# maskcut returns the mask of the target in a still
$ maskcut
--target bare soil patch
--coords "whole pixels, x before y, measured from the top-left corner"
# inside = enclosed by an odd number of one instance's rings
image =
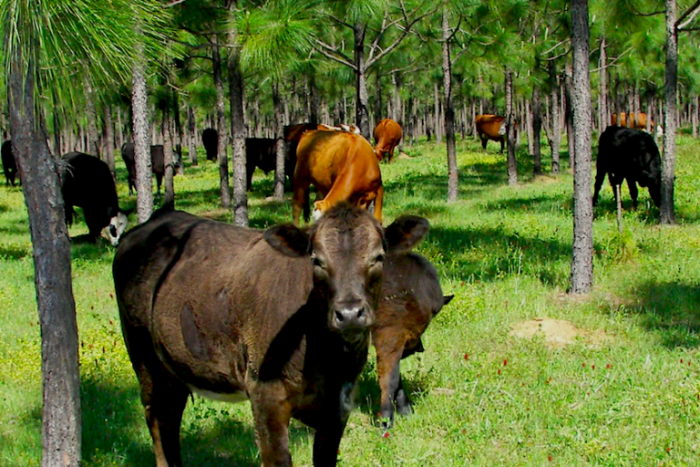
[[[543,335],[544,339],[545,345],[551,348],[558,348],[578,342],[582,342],[591,347],[597,347],[610,337],[603,331],[593,331],[582,329],[577,327],[569,321],[553,319],[545,317],[530,320],[517,323],[511,329],[509,335],[520,338],[531,338],[537,335]]]

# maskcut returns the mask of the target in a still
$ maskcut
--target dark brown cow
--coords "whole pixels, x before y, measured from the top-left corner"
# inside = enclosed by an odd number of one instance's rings
[[[314,202],[314,214],[316,218],[332,207],[340,202],[345,201],[365,209],[374,201],[374,215],[381,223],[382,217],[382,202],[384,193],[378,161],[369,142],[360,135],[346,131],[324,130],[309,130],[302,135],[297,148],[297,160],[294,175],[294,194],[292,200],[294,225],[298,225],[302,209],[308,222],[308,191],[312,183],[323,198]]]
[[[141,387],[141,398],[154,444],[157,467],[181,466],[179,435],[182,415],[191,392],[230,402],[250,399],[255,421],[255,432],[263,467],[292,466],[287,430],[292,416],[316,430],[313,451],[313,466],[336,466],[339,444],[350,412],[356,383],[367,358],[370,332],[381,293],[384,253],[409,250],[428,230],[427,220],[415,217],[401,218],[383,231],[379,223],[364,211],[343,203],[329,211],[307,231],[289,225],[275,226],[263,232],[208,220],[178,211],[157,211],[150,220],[134,229],[123,238],[112,266],[125,343]]]
[[[384,264],[384,280],[382,297],[376,312],[376,321],[372,329],[372,339],[377,355],[377,370],[381,392],[381,424],[384,429],[391,428],[394,418],[394,405],[400,415],[409,415],[411,410],[410,401],[402,385],[399,364],[400,360],[423,350],[421,337],[432,319],[454,296],[443,296],[437,271],[427,259],[417,254],[411,252],[387,254]]]
[[[136,172],[135,147],[133,142],[122,144],[121,151],[122,158],[126,166],[128,173],[128,179],[129,193],[131,196],[136,189]],[[157,193],[160,194],[162,184],[162,180],[165,172],[164,155],[163,145],[152,145],[150,149],[152,172],[156,176]]]
[[[395,148],[402,138],[402,130],[400,125],[392,119],[387,118],[380,121],[376,126],[374,130],[374,134],[375,144],[374,151],[378,159],[382,161],[385,157],[388,153],[388,162],[391,163],[393,158]]]
[[[246,152],[247,189],[250,190],[252,183],[252,178],[256,167],[261,169],[266,175],[270,172],[276,170],[276,149],[277,139],[267,138],[245,138]],[[291,157],[291,150],[288,146],[285,151],[285,176],[292,182],[296,160],[296,156]],[[294,146],[294,151],[296,150],[296,146]]]
[[[212,128],[208,128],[202,131],[202,142],[205,148],[206,156],[207,160],[212,161],[216,161],[218,157],[218,134],[216,130]]]
[[[477,115],[475,118],[475,124],[477,133],[481,141],[483,149],[486,149],[488,140],[499,142],[501,147],[500,152],[503,153],[505,141],[506,141],[506,128],[505,117],[489,114]]]
[[[11,140],[6,140],[8,141],[3,142],[1,148],[1,156],[3,167],[4,173],[6,180],[7,185],[15,186],[15,180],[19,174],[18,169],[17,163],[13,153],[12,148]],[[21,185],[21,179],[20,182]]]

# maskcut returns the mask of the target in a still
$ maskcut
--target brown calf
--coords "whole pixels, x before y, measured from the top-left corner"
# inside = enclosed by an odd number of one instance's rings
[[[374,130],[374,134],[375,144],[374,151],[378,159],[382,161],[385,157],[388,153],[388,162],[391,163],[393,158],[395,148],[402,138],[402,130],[400,125],[392,119],[387,118],[380,121],[376,126]]]
[[[381,425],[386,430],[394,424],[394,405],[400,415],[409,415],[411,410],[410,400],[403,389],[400,372],[400,360],[423,350],[421,337],[432,319],[454,296],[443,296],[437,272],[432,264],[426,258],[414,253],[387,254],[384,265],[384,280],[382,296],[376,314],[376,321],[372,328],[372,338],[377,354],[377,369],[381,393]]]
[[[618,114],[613,112],[611,119],[611,125],[615,126],[616,125],[623,127],[627,127],[642,130],[646,130],[647,126],[647,119],[648,117],[646,113],[640,112],[636,113],[636,119],[634,113],[627,114],[621,111],[620,115],[619,124],[618,121]],[[653,129],[654,127],[654,122],[652,119],[650,122],[650,128]],[[627,118],[628,114],[630,118],[629,123]]]
[[[344,203],[333,208],[307,231],[288,225],[275,226],[263,232],[208,220],[179,211],[157,211],[150,220],[129,232],[119,245],[112,268],[125,343],[141,387],[141,398],[154,444],[157,467],[182,466],[179,436],[183,411],[191,392],[229,402],[251,400],[257,442],[264,467],[292,466],[287,432],[292,416],[316,430],[313,448],[313,463],[315,467],[336,465],[338,448],[351,408],[356,383],[367,358],[370,334],[382,288],[384,256],[394,250],[407,250],[421,239],[429,227],[425,219],[414,217],[400,218],[385,230],[367,212]]]

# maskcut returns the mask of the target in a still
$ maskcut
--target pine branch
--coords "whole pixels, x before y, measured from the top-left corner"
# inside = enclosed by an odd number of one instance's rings
[[[331,59],[356,71],[357,71],[356,65],[344,54],[337,49],[331,46],[316,38],[315,43],[321,47],[312,46],[316,51],[320,53],[327,58]]]
[[[700,11],[700,0],[696,0],[696,2],[688,9],[684,12],[676,22],[676,28],[680,31],[685,29],[695,18]]]

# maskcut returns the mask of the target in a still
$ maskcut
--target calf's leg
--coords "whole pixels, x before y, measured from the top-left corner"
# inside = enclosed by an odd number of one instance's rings
[[[399,364],[403,351],[403,345],[390,350],[385,348],[377,348],[377,369],[381,394],[381,404],[380,408],[381,426],[385,431],[393,426],[394,416],[394,398],[400,387],[400,371]]]
[[[281,383],[265,383],[268,387],[259,386],[251,391],[251,401],[255,423],[255,435],[262,459],[262,467],[292,467],[292,460],[289,448],[289,436],[288,429],[291,416],[291,406],[285,399],[286,394]]]
[[[637,209],[638,203],[638,189],[635,178],[627,177],[627,181],[628,187],[632,201],[633,205],[633,209]]]
[[[593,199],[593,206],[596,206],[598,201],[599,192],[601,188],[605,178],[605,172],[601,170],[597,170],[595,179],[595,183]]]

